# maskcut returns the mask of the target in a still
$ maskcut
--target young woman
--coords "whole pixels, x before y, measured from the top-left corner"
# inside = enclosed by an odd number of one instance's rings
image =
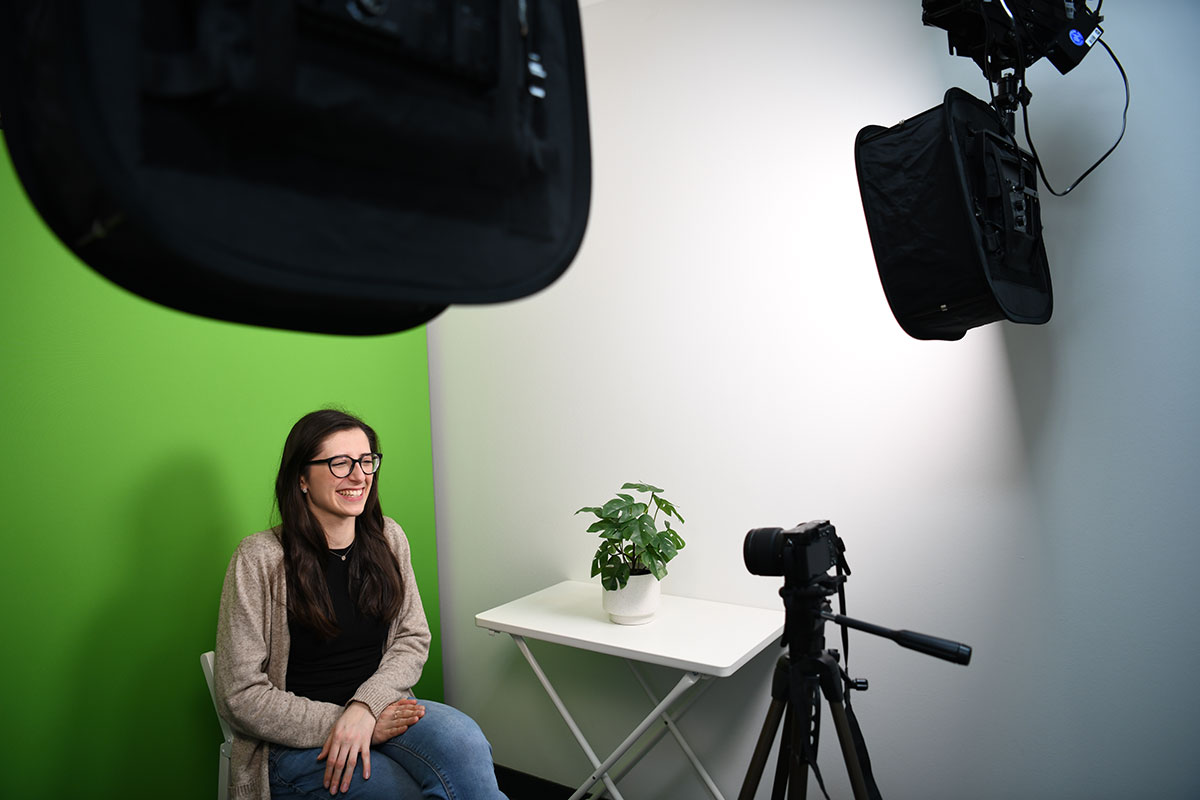
[[[286,439],[275,488],[281,525],[243,539],[229,564],[221,597],[215,654],[216,693],[221,712],[235,730],[231,766],[231,797],[265,799],[343,795],[353,798],[494,800],[504,798],[496,783],[489,744],[473,720],[449,706],[410,697],[427,657],[430,635],[413,574],[407,537],[397,523],[382,515],[375,478],[382,460],[375,432],[361,420],[338,411],[321,410],[299,419]]]

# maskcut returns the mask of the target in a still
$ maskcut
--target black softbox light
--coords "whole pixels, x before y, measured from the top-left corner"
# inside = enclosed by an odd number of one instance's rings
[[[958,88],[951,88],[940,105],[893,127],[867,126],[859,132],[854,149],[862,201],[880,278],[891,309],[902,328],[916,339],[958,340],[971,328],[1004,319],[1035,325],[1048,321],[1052,311],[1051,283],[1043,240],[1035,168],[1032,158],[1014,144],[995,109]]]
[[[431,319],[449,304],[501,302],[525,296],[548,286],[570,265],[584,234],[590,196],[591,166],[580,13],[574,0],[371,2],[364,0],[6,0],[0,4],[0,105],[8,153],[34,206],[56,235],[85,263],[126,289],[175,309],[236,322],[323,333],[374,334],[403,330]]]

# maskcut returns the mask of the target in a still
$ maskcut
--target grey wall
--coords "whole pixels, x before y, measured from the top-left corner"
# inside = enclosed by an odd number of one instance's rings
[[[584,6],[595,171],[592,213],[584,245],[567,275],[536,297],[499,307],[453,309],[428,326],[447,697],[481,721],[502,764],[573,785],[591,769],[511,642],[475,628],[474,613],[563,579],[586,580],[593,545],[574,509],[602,501],[626,479],[658,482],[685,512],[687,545],[663,587],[671,593],[775,608],[778,580],[747,574],[739,550],[746,530],[828,516],[848,543],[850,615],[966,641],[976,649],[969,668],[925,657],[865,634],[853,634],[852,671],[872,681],[856,704],[884,795],[891,798],[1191,798],[1200,793],[1190,749],[1200,737],[1200,625],[1196,624],[1200,455],[1200,337],[1195,132],[1199,127],[1190,49],[1200,29],[1200,6],[1188,0],[1104,4],[1106,34],[1134,84],[1129,133],[1112,158],[1067,198],[1044,197],[1046,238],[1057,296],[1048,326],[990,325],[955,343],[916,342],[895,325],[878,284],[854,176],[852,142],[860,126],[892,123],[934,106],[952,83],[986,97],[987,85],[973,63],[947,55],[944,32],[920,26],[920,3],[775,0],[605,0]],[[1032,127],[1052,182],[1064,186],[1104,151],[1118,134],[1123,96],[1115,67],[1099,49],[1067,77],[1040,63],[1032,72]],[[767,701],[773,651],[713,688],[681,724],[727,795],[736,795]],[[635,681],[617,660],[537,644],[534,649],[598,750],[608,751],[648,707]],[[704,796],[681,757],[666,744],[625,779],[626,796],[670,800]],[[849,796],[830,726],[821,760],[835,796]],[[655,685],[669,687],[673,676],[656,670]]]

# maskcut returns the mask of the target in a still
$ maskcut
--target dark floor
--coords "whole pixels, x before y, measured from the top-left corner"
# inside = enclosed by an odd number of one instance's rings
[[[499,787],[510,800],[565,800],[571,796],[574,789],[498,765],[495,768]]]

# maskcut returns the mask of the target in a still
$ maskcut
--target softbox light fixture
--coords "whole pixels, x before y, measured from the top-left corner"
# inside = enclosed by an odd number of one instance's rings
[[[503,303],[542,290],[566,271],[583,239],[590,199],[591,163],[581,25],[576,2],[471,0],[261,0],[166,2],[162,0],[8,0],[0,4],[0,103],[7,151],[32,204],[58,238],[83,262],[128,291],[174,309],[232,322],[319,333],[354,335],[393,333],[425,323],[451,304]]]
[[[857,136],[855,151],[860,192],[880,278],[891,309],[902,328],[916,339],[960,340],[968,329],[1003,319],[1034,324],[1047,322],[1052,312],[1051,283],[1043,238],[1035,168],[1032,158],[1012,143],[995,108],[959,89],[949,89],[942,104],[893,127],[867,126]]]
[[[891,127],[867,126],[860,130],[855,143],[856,168],[864,211],[881,282],[891,310],[902,328],[916,339],[958,340],[971,328],[1002,320],[1028,324],[1047,323],[1054,307],[1043,235],[1037,175],[1051,194],[1065,195],[1105,159],[1112,149],[1063,193],[1050,187],[1029,135],[1027,107],[1032,96],[1025,84],[1025,69],[1044,56],[1064,75],[1078,64],[1101,36],[1099,6],[1093,11],[1081,0],[922,0],[923,23],[947,30],[951,54],[969,57],[980,67],[989,83],[990,105],[960,89],[949,89],[941,105]],[[1014,138],[1016,109],[1023,109],[1028,152]]]

